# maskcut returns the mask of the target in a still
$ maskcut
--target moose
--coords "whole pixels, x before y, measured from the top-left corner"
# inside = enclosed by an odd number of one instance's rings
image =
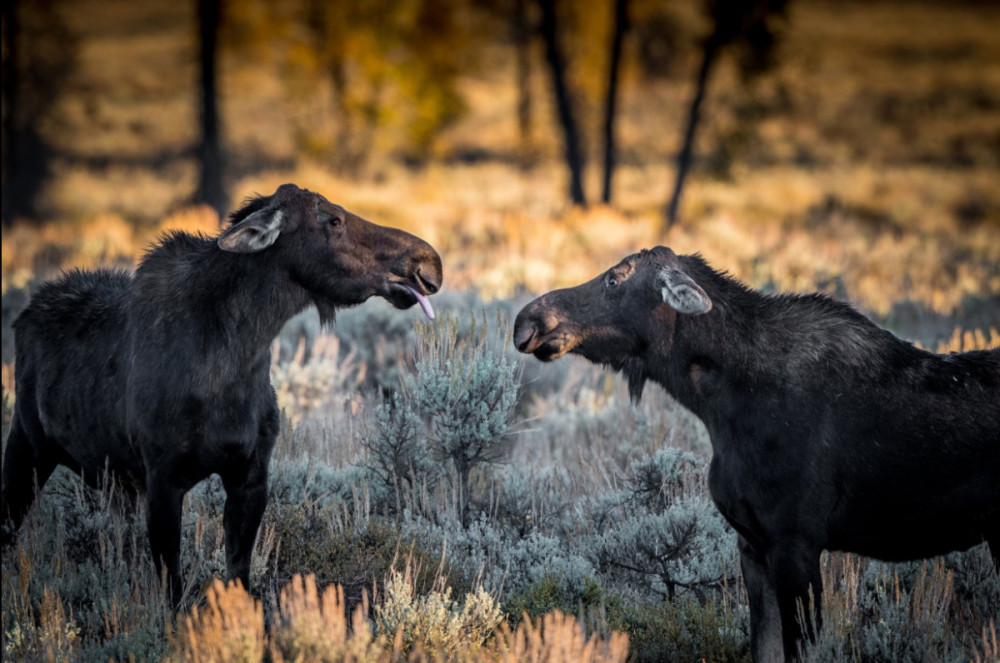
[[[182,596],[180,553],[182,501],[188,490],[212,474],[220,475],[226,494],[223,518],[227,575],[248,587],[251,552],[266,504],[269,461],[279,428],[279,411],[269,376],[272,342],[285,322],[313,303],[326,324],[333,321],[336,311],[379,295],[401,310],[419,304],[430,319],[435,315],[427,297],[440,289],[443,262],[426,241],[400,230],[376,225],[305,189],[286,183],[269,196],[256,196],[230,215],[230,224],[215,238],[176,232],[166,236],[144,256],[134,274],[116,270],[74,271],[40,287],[15,322],[16,404],[4,458],[2,492],[5,546],[12,540],[40,489],[58,465],[66,466],[97,487],[111,474],[133,500],[144,495],[150,548],[156,568],[167,573],[169,598],[176,607]]]
[[[712,443],[708,488],[717,508],[738,534],[742,573],[750,603],[752,656],[756,662],[794,659],[803,641],[821,624],[821,550],[849,551],[890,561],[914,560],[968,548],[986,541],[1000,572],[1000,349],[941,355],[919,349],[879,327],[847,305],[820,294],[764,295],[713,269],[699,255],[679,255],[662,246],[631,255],[586,284],[550,292],[527,304],[516,317],[512,341],[518,350],[549,362],[571,352],[625,375],[633,401],[640,398],[646,381],[653,380],[704,422]],[[802,625],[797,610],[816,610]]]

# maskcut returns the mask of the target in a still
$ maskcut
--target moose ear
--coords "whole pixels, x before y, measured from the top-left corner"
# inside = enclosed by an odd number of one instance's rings
[[[218,237],[218,246],[225,251],[241,253],[251,253],[260,251],[272,245],[280,235],[283,217],[281,209],[266,208],[253,213],[245,219],[229,227]]]
[[[679,313],[693,315],[702,314],[711,310],[712,302],[706,292],[692,279],[685,272],[672,268],[665,268],[658,273],[656,280],[656,285],[660,290],[663,301]]]

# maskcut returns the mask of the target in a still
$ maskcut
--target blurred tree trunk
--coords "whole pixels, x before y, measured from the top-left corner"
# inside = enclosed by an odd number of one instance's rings
[[[18,217],[33,216],[35,212],[35,199],[50,171],[51,148],[44,143],[37,130],[38,119],[56,95],[75,48],[73,42],[64,34],[64,26],[53,14],[50,3],[37,3],[30,7],[16,0],[9,0],[3,3],[2,13],[3,35],[2,96],[3,109],[2,132],[2,201],[0,215],[5,227]],[[41,42],[58,41],[63,47],[59,54],[66,61],[56,58],[55,62],[33,61],[31,51],[32,38]],[[20,11],[29,9],[42,15],[33,22],[47,27],[46,34],[26,30],[21,21]],[[24,94],[21,80],[34,87],[34,94]]]
[[[705,94],[710,74],[721,46],[721,42],[717,33],[713,33],[705,42],[701,63],[696,84],[696,90],[689,109],[683,144],[677,160],[677,171],[673,194],[666,209],[665,220],[665,230],[676,224],[677,213],[685,179],[690,166],[695,135],[700,116],[701,107]]]
[[[220,19],[220,0],[198,0],[198,12],[200,51],[201,139],[197,152],[200,169],[199,184],[194,197],[195,202],[207,204],[217,211],[220,219],[224,218],[228,207],[228,199],[224,184],[224,167],[220,136],[217,90],[218,34]]]
[[[337,170],[356,174],[361,167],[368,152],[366,143],[357,127],[348,102],[348,87],[347,58],[345,52],[346,31],[350,29],[341,12],[329,11],[335,6],[325,0],[310,0],[308,4],[308,25],[312,32],[314,49],[331,83],[331,100],[336,122],[336,138],[330,155],[332,167]],[[358,148],[359,142],[366,147]]]
[[[542,12],[541,32],[546,48],[546,58],[550,72],[559,118],[564,135],[565,159],[570,172],[570,196],[575,205],[587,205],[583,185],[583,177],[584,163],[579,132],[572,102],[565,77],[565,61],[558,43],[558,26],[554,0],[537,0]]]
[[[690,105],[682,148],[678,156],[676,179],[673,194],[665,210],[664,230],[669,229],[677,220],[677,215],[685,179],[691,163],[694,140],[710,75],[718,56],[723,48],[734,45],[742,47],[745,51],[744,76],[749,77],[771,66],[778,37],[769,19],[784,15],[789,0],[707,0],[706,5],[714,23],[713,33],[704,41],[703,55],[697,78],[695,93]]]
[[[512,21],[513,38],[516,49],[516,83],[518,95],[517,100],[517,111],[518,129],[522,155],[521,164],[523,168],[529,164],[532,139],[532,127],[531,123],[532,107],[530,57],[530,47],[531,43],[526,4],[526,0],[515,0],[515,4]]]
[[[614,126],[616,114],[620,65],[622,48],[625,33],[628,29],[628,0],[615,0],[614,7],[613,35],[609,60],[608,79],[608,84],[605,102],[603,135],[604,139],[604,169],[602,193],[602,202],[606,204],[611,201],[613,172],[616,164],[616,148]]]
[[[2,73],[2,99],[3,103],[2,124],[2,221],[5,226],[9,225],[17,214],[15,199],[17,189],[11,185],[11,164],[15,163],[14,153],[18,146],[18,122],[14,119],[18,114],[18,74],[17,57],[18,51],[17,0],[10,0],[2,5],[2,30],[3,50]]]

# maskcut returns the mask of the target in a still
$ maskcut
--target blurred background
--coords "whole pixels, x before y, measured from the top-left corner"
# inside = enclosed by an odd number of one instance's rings
[[[993,304],[976,326],[996,324],[1000,266],[1000,6],[973,2],[754,0],[379,0],[372,2],[206,0],[184,3],[162,0],[21,0],[3,4],[3,288],[23,287],[69,265],[128,263],[166,226],[215,232],[219,219],[253,192],[266,194],[286,180],[311,188],[374,221],[403,227],[429,238],[445,257],[447,286],[493,297],[581,282],[639,248],[664,243],[681,252],[702,252],[711,263],[761,287],[827,290],[891,324],[895,316],[948,315]],[[931,329],[912,332],[930,342]]]

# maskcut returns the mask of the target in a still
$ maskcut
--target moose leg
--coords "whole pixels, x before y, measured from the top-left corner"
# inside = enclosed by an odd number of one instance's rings
[[[780,615],[785,657],[788,661],[796,659],[803,634],[802,629],[804,625],[808,637],[813,638],[822,625],[821,618],[822,582],[819,563],[820,552],[800,542],[787,541],[774,547],[767,555],[769,576],[775,590]]]
[[[32,505],[36,495],[36,491],[41,489],[56,467],[56,463],[53,459],[53,455],[36,454],[19,416],[15,413],[11,426],[4,457],[2,484],[2,506],[3,546],[9,545]]]
[[[251,556],[257,533],[267,502],[267,461],[266,455],[262,462],[250,462],[249,466],[237,471],[228,471],[222,477],[227,496],[224,513],[224,524],[228,579],[239,579],[245,588],[249,590],[249,581]]]
[[[151,550],[155,567],[160,574],[165,569],[167,574],[169,599],[174,609],[179,606],[183,591],[180,569],[180,545],[183,498],[188,487],[179,486],[169,480],[170,471],[158,471],[147,476],[147,524]]]
[[[739,547],[741,558],[741,568],[749,599],[750,617],[751,653],[755,663],[779,663],[784,660],[782,645],[781,617],[774,587],[770,580],[765,557],[743,537],[739,536]]]

